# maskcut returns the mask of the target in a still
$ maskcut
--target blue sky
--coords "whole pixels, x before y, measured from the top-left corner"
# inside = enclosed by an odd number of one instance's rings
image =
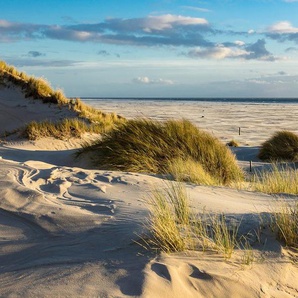
[[[216,0],[210,1],[188,0],[143,0],[104,0],[45,0],[41,1],[31,0],[0,0],[0,59],[14,65],[30,74],[44,77],[50,81],[53,87],[63,89],[67,96],[118,97],[298,97],[298,0]]]

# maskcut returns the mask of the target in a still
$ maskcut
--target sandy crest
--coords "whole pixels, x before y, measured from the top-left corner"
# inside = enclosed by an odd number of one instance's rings
[[[0,144],[0,219],[0,297],[298,297],[298,266],[294,263],[289,251],[283,249],[268,230],[262,230],[263,240],[254,244],[255,262],[249,266],[243,265],[243,254],[237,250],[232,259],[225,261],[221,255],[209,252],[190,252],[165,255],[146,250],[136,243],[146,230],[144,224],[148,216],[147,199],[152,189],[165,187],[162,179],[150,175],[120,172],[92,170],[82,161],[74,161],[73,153],[78,143],[74,141],[63,143],[45,139],[39,142],[16,141]],[[257,229],[260,213],[264,216],[273,210],[275,200],[272,196],[220,187],[206,187],[186,184],[193,209],[199,211],[204,208],[209,212],[224,212],[234,221],[242,221],[241,231],[245,233]],[[7,105],[1,104],[1,129],[5,130],[11,127],[11,114],[6,113]],[[247,162],[247,157],[254,154],[245,148],[236,153],[242,156],[242,162]],[[34,119],[36,114],[42,115],[42,110],[33,110],[29,119]],[[22,108],[17,106],[9,110],[18,114]],[[13,96],[6,90],[5,96]],[[4,94],[0,92],[0,104]]]

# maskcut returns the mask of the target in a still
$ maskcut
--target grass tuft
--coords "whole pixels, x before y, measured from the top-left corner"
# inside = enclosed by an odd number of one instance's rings
[[[257,173],[253,176],[251,185],[252,189],[261,192],[272,194],[284,193],[298,195],[298,170],[294,169],[289,166],[282,166],[278,167],[275,163],[271,171],[265,171]]]
[[[174,180],[182,182],[187,182],[194,183],[200,185],[216,185],[220,184],[219,180],[212,176],[206,171],[204,169],[201,164],[197,162],[190,158],[184,160],[181,158],[175,158],[177,159],[169,160],[167,167],[167,172],[171,174]]]
[[[245,251],[251,248],[247,240],[245,248],[242,244],[244,236],[239,236],[238,232],[240,224],[236,224],[232,226],[228,224],[225,215],[208,215],[203,212],[195,215],[191,211],[189,204],[189,198],[183,184],[179,183],[167,183],[164,190],[154,190],[149,198],[149,210],[150,212],[149,221],[145,224],[151,235],[146,242],[148,247],[167,252],[176,252],[188,250],[214,250],[222,254],[225,259],[231,258],[232,254],[236,248],[242,247]]]
[[[227,146],[232,147],[239,147],[239,145],[237,141],[233,140],[229,141],[227,144]]]
[[[89,123],[82,119],[76,118],[69,119],[64,119],[58,122],[45,121],[39,122],[34,121],[29,123],[25,128],[22,135],[30,140],[35,140],[40,139],[46,137],[52,137],[63,140],[68,139],[73,137],[77,138],[81,137],[85,133],[94,133],[98,134],[100,133],[107,132],[110,127],[106,126],[104,122],[100,124]]]
[[[148,244],[155,249],[159,249],[165,252],[175,252],[184,251],[187,247],[186,235],[180,232],[183,230],[186,231],[189,226],[189,220],[188,216],[189,214],[188,199],[184,192],[181,191],[181,186],[175,189],[174,185],[169,187],[164,192],[155,190],[149,198],[149,208],[150,214],[149,221],[149,225],[152,236],[149,240]],[[180,210],[178,206],[181,206]]]
[[[275,212],[273,216],[273,226],[277,234],[278,239],[285,243],[286,246],[298,249],[298,203],[297,201],[293,204],[283,202],[279,212]]]
[[[274,134],[271,138],[262,144],[258,157],[262,160],[269,161],[298,161],[298,135],[288,131],[279,131]]]
[[[128,121],[114,130],[105,135],[102,139],[83,149],[81,153],[85,151],[92,151],[95,166],[102,169],[152,173],[171,173],[183,181],[185,176],[182,164],[186,163],[189,169],[197,168],[197,177],[202,172],[208,182],[215,181],[220,184],[228,184],[235,180],[242,180],[243,174],[236,162],[235,157],[228,148],[212,135],[200,130],[187,120],[172,120],[164,122],[159,122],[146,119],[136,119]],[[186,180],[190,180],[193,174],[189,174]],[[178,173],[181,169],[182,173]]]

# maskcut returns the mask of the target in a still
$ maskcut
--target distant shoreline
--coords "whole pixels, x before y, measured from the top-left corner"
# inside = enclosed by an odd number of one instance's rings
[[[141,97],[79,97],[83,100],[89,101],[94,100],[98,101],[105,100],[134,101],[181,101],[188,102],[186,101],[195,102],[199,102],[230,103],[260,103],[258,104],[272,103],[279,104],[277,103],[285,104],[289,103],[290,104],[298,104],[298,98],[171,98],[147,97],[149,98]]]

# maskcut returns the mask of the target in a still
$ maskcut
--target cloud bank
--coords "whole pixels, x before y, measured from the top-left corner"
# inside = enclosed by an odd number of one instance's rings
[[[210,23],[205,18],[201,18],[178,15],[166,14],[165,15],[126,19],[120,18],[111,18],[107,19],[102,22],[70,25],[50,25],[10,22],[5,20],[0,20],[0,42],[15,42],[20,40],[51,39],[78,42],[90,42],[102,44],[109,44],[154,47],[181,47],[190,48],[184,55],[191,58],[212,59],[236,59],[274,61],[275,57],[265,48],[266,40],[261,38],[254,43],[247,44],[240,40],[232,41],[228,41],[220,43],[209,40],[217,35],[224,35],[226,39],[228,34],[246,36],[248,32],[238,32],[219,30],[214,29]],[[288,22],[284,21],[275,24],[269,27],[265,33],[268,37],[281,40],[284,38],[294,40],[298,42],[298,29],[293,26]],[[111,54],[103,50],[98,52],[98,55],[104,56],[108,56]],[[33,53],[32,53],[32,57],[39,57]],[[256,33],[251,31],[249,34]]]
[[[235,58],[247,60],[253,60],[251,59],[266,61],[274,61],[277,59],[266,49],[265,45],[266,43],[264,39],[259,39],[258,41],[252,44],[245,45],[243,42],[238,41],[234,42],[234,47],[233,44],[227,44],[230,46],[226,46],[222,44],[216,45],[214,47],[210,47],[203,49],[195,49],[191,50],[187,53],[185,55],[192,58],[205,58],[221,60],[226,58],[235,59]]]

